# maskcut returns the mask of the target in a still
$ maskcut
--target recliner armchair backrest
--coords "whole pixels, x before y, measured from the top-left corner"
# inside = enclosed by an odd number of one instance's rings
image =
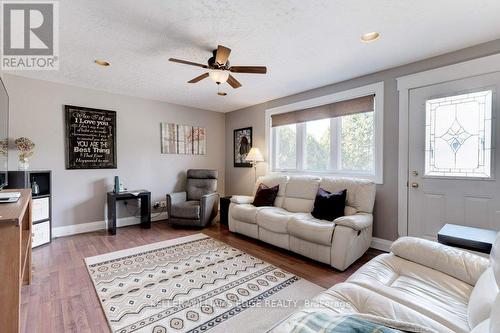
[[[374,205],[376,188],[375,184],[371,180],[362,179],[337,177],[324,177],[320,183],[320,187],[330,192],[336,192],[347,189],[346,212],[348,207],[352,208],[349,212],[348,216],[354,214],[357,212],[372,213]]]
[[[187,172],[186,190],[187,194],[187,201],[195,200],[199,200],[204,195],[214,193],[217,191],[218,170],[194,169],[188,169]]]

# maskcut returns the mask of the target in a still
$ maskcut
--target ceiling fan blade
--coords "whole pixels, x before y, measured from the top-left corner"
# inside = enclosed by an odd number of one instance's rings
[[[203,64],[193,62],[189,61],[182,60],[174,58],[170,58],[169,61],[178,63],[183,64],[195,66],[203,68],[208,68],[208,66]]]
[[[205,73],[203,74],[198,76],[194,78],[187,82],[190,83],[196,83],[208,77],[209,75],[209,73]]]
[[[264,66],[232,66],[228,69],[232,72],[239,73],[243,73],[262,74],[266,74],[267,72],[267,68]]]
[[[223,66],[227,63],[229,55],[230,55],[231,51],[232,50],[228,48],[221,45],[218,45],[217,52],[216,50],[215,62],[222,66]]]
[[[232,88],[236,89],[242,86],[240,82],[237,80],[231,75],[228,76],[227,82]]]

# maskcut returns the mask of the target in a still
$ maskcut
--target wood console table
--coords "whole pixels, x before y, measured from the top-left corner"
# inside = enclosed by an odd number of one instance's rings
[[[19,332],[20,326],[20,306],[21,288],[23,284],[30,284],[32,277],[31,247],[32,233],[32,206],[31,189],[18,189],[14,190],[4,190],[12,192],[20,192],[22,197],[15,203],[4,203],[0,204],[0,275],[2,280],[0,286],[0,327],[2,332]]]

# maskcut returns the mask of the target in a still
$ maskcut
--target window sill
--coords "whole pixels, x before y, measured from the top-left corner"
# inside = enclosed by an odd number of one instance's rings
[[[383,184],[383,177],[371,174],[351,172],[321,171],[308,171],[288,170],[274,169],[270,171],[273,173],[279,173],[289,175],[313,175],[321,177],[343,177],[350,178],[367,179],[372,181],[376,184],[379,185]]]

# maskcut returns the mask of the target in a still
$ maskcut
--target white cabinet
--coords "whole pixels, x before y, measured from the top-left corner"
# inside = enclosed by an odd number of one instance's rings
[[[33,198],[32,213],[32,221],[35,222],[43,220],[49,219],[50,215],[49,214],[50,208],[49,203],[49,199],[48,197],[44,197],[42,198]]]
[[[23,188],[28,189],[32,189],[32,222],[33,226],[32,233],[32,247],[34,247],[51,242],[51,232],[52,216],[51,212],[52,208],[51,181],[51,170],[29,170],[27,171],[8,171],[9,188],[14,189],[19,189]]]
[[[38,224],[33,224],[32,229],[32,246],[33,248],[46,243],[50,242],[50,223],[51,222],[47,221],[46,222],[36,223]]]

